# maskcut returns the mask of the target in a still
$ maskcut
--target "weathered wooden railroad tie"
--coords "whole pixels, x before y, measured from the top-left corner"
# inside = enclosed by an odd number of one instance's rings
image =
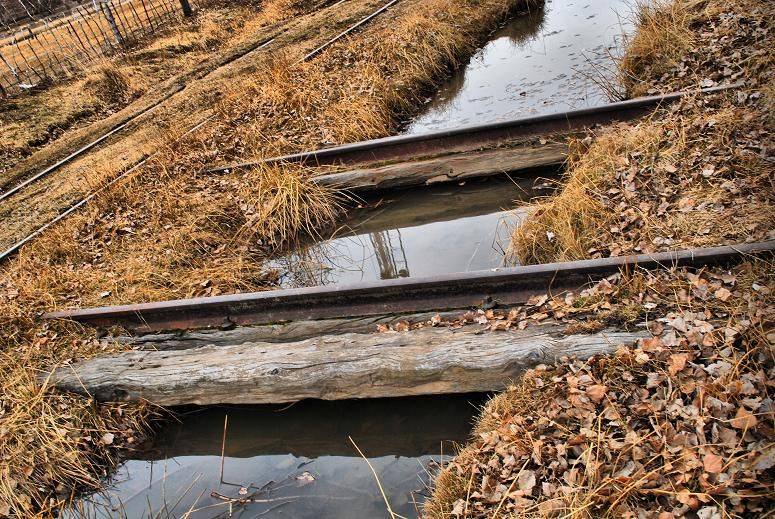
[[[144,399],[163,405],[234,403],[281,403],[310,398],[335,400],[500,390],[527,368],[568,354],[581,358],[612,351],[621,344],[630,345],[649,334],[643,329],[628,331],[609,329],[593,334],[564,335],[561,324],[548,323],[521,330],[485,333],[473,326],[456,329],[430,327],[401,333],[374,333],[378,325],[400,320],[426,321],[437,312],[447,312],[489,304],[507,305],[525,303],[532,296],[546,293],[579,292],[590,282],[621,272],[677,266],[701,267],[706,265],[735,263],[752,256],[771,256],[775,247],[775,241],[624,257],[518,267],[417,279],[409,278],[345,286],[304,288],[133,305],[56,312],[44,316],[51,319],[69,319],[100,327],[120,326],[139,334],[172,330],[184,331],[121,338],[135,349],[62,367],[42,378],[62,389],[88,394],[100,400],[136,401]]]

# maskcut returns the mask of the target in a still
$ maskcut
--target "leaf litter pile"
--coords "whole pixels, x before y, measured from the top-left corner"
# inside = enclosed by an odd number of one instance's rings
[[[526,372],[521,380],[485,405],[476,427],[475,438],[438,475],[433,497],[425,506],[426,517],[640,517],[665,519],[695,513],[699,518],[758,517],[775,506],[775,404],[773,400],[775,373],[775,303],[772,264],[760,262],[741,264],[731,271],[715,268],[693,272],[686,269],[610,277],[576,295],[539,296],[522,308],[484,311],[440,324],[457,326],[475,322],[491,329],[523,328],[549,322],[566,322],[569,334],[613,324],[647,327],[652,336],[631,347],[620,346],[614,355],[598,355],[587,360],[562,358],[552,365],[540,365]]]

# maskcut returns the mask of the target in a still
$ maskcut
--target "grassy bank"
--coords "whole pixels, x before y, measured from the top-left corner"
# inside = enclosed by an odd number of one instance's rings
[[[0,186],[14,182],[3,173],[16,171],[21,161],[67,134],[100,121],[125,108],[141,102],[143,97],[203,65],[217,56],[237,52],[264,28],[318,7],[320,2],[305,0],[277,0],[228,2],[212,0],[202,3],[194,18],[174,22],[126,49],[85,66],[77,75],[66,81],[40,90],[16,95],[0,102]],[[123,88],[118,91],[110,85],[112,77],[122,77]]]
[[[728,270],[640,272],[601,283],[575,296],[544,299],[545,303],[524,308],[529,323],[534,315],[554,316],[577,331],[614,323],[645,324],[654,336],[630,348],[620,347],[615,355],[594,357],[587,362],[560,358],[556,364],[539,366],[485,405],[475,426],[474,437],[436,478],[432,499],[424,506],[425,518],[654,517],[763,517],[775,504],[772,469],[774,465],[772,383],[775,372],[772,324],[775,312],[773,265],[769,263],[748,263]]]
[[[621,78],[631,95],[683,90],[741,81],[745,84],[739,91],[707,97],[689,98],[638,123],[604,130],[590,146],[571,160],[559,194],[539,203],[526,223],[513,232],[513,250],[523,263],[558,261],[734,243],[772,238],[775,218],[769,209],[773,203],[772,166],[772,100],[773,68],[772,5],[765,2],[738,0],[729,3],[681,1],[639,9],[640,27],[621,62]]]
[[[469,0],[424,0],[401,3],[356,35],[341,42],[311,62],[297,65],[297,47],[275,53],[258,64],[253,74],[221,91],[216,119],[194,134],[184,132],[197,121],[181,121],[165,129],[154,146],[158,153],[132,176],[106,190],[87,208],[31,243],[0,272],[0,351],[2,417],[0,421],[0,512],[24,516],[55,509],[79,490],[97,488],[123,451],[138,444],[152,407],[99,404],[56,392],[37,381],[36,376],[64,363],[97,355],[116,346],[90,332],[67,325],[41,323],[40,312],[62,307],[123,303],[273,288],[273,273],[261,267],[267,254],[334,221],[341,205],[334,193],[317,188],[308,181],[309,171],[296,167],[269,168],[214,176],[199,173],[203,164],[265,155],[389,134],[402,119],[417,109],[428,90],[474,50],[479,41],[513,10],[526,5],[521,1]]]
[[[544,298],[521,311],[564,320],[573,331],[596,330],[609,325],[647,327],[653,336],[611,356],[599,356],[584,362],[567,358],[531,371],[483,408],[473,439],[439,475],[424,515],[435,518],[486,517],[763,517],[775,507],[772,384],[775,374],[775,312],[773,266],[767,259],[725,269],[677,270],[617,276],[580,293]],[[689,98],[640,122],[603,129],[588,147],[580,144],[557,193],[540,203],[512,237],[513,252],[525,263],[573,260],[774,238],[772,113],[773,5],[762,1],[675,0],[639,7],[639,27],[621,63],[622,81],[633,95],[679,90],[743,80],[741,90],[710,97]]]

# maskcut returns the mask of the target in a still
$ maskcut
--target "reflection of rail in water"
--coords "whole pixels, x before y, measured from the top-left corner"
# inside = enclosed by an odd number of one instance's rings
[[[410,277],[409,270],[400,230],[395,228],[396,238],[391,239],[391,231],[387,230],[368,234],[378,262],[380,274],[380,279],[393,279]]]

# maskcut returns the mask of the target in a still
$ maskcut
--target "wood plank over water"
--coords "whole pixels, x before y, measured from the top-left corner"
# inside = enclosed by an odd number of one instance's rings
[[[430,159],[404,162],[369,168],[363,168],[319,176],[313,179],[317,184],[352,191],[365,191],[425,185],[518,172],[543,167],[560,166],[565,162],[568,152],[568,143],[548,143],[544,145],[522,145],[512,148],[502,148],[484,151],[461,153],[442,156]]]
[[[613,352],[619,344],[632,344],[649,333],[607,330],[591,335],[563,335],[563,326],[553,324],[514,331],[485,333],[443,328],[427,328],[401,333],[327,335],[300,341],[285,343],[245,342],[228,346],[208,346],[179,351],[134,351],[97,358],[57,369],[48,381],[63,390],[88,394],[101,401],[137,401],[144,399],[164,406],[185,405],[285,403],[306,399],[332,400],[493,391],[504,388],[525,369],[564,356],[587,358],[595,354]]]

